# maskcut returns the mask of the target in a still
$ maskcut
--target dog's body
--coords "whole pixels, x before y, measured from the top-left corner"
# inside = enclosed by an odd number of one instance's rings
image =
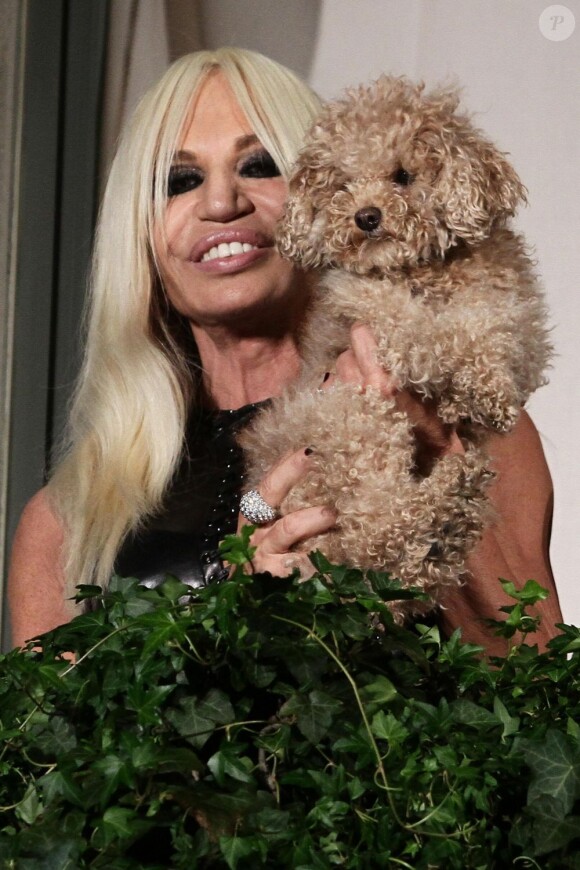
[[[428,97],[404,80],[384,77],[369,88],[351,92],[345,100],[327,106],[310,135],[290,183],[290,197],[278,238],[281,252],[306,267],[324,268],[322,279],[314,293],[302,340],[304,373],[300,383],[260,415],[243,438],[252,486],[287,451],[309,445],[315,450],[315,469],[281,506],[282,513],[313,503],[332,504],[338,511],[337,529],[307,544],[320,547],[331,560],[388,570],[407,583],[423,587],[436,597],[441,586],[459,582],[467,553],[481,532],[487,510],[484,493],[489,476],[482,444],[486,430],[509,431],[530,393],[542,383],[550,352],[543,299],[522,240],[503,225],[525,193],[521,183],[503,156],[477,132],[466,118],[455,114],[458,98],[449,92]],[[378,360],[400,386],[437,401],[439,417],[450,424],[469,423],[473,438],[466,440],[466,455],[448,456],[437,462],[426,477],[416,471],[414,436],[406,416],[396,410],[393,401],[346,385],[319,392],[322,377],[349,343],[349,327],[357,321],[370,324],[378,342]]]
[[[428,398],[438,398],[438,413],[444,421],[457,424],[466,417],[475,425],[507,432],[517,420],[520,409],[530,394],[543,383],[547,352],[544,330],[545,306],[537,291],[537,283],[521,239],[503,227],[476,247],[454,247],[444,261],[436,260],[404,272],[388,273],[379,278],[356,276],[344,271],[328,270],[317,289],[304,335],[304,355],[309,373],[331,370],[338,354],[349,345],[349,327],[357,321],[369,324],[378,340],[378,360],[397,382]],[[329,322],[334,326],[329,335]]]

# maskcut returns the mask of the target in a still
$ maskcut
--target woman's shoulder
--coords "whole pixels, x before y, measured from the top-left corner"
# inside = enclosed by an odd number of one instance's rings
[[[11,614],[12,638],[14,643],[20,645],[28,638],[54,627],[70,618],[69,610],[64,598],[64,575],[62,563],[63,526],[52,504],[47,489],[43,488],[32,497],[23,510],[13,541],[8,580],[8,597]]]
[[[62,522],[59,518],[49,493],[49,489],[45,486],[34,494],[26,504],[22,511],[15,535],[13,547],[24,547],[38,543],[51,544],[56,548],[60,549],[64,535]]]

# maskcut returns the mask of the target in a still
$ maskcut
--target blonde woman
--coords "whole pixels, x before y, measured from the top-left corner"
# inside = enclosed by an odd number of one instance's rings
[[[298,374],[300,363],[297,335],[308,299],[310,277],[281,259],[274,245],[274,230],[285,200],[288,170],[319,105],[315,95],[288,70],[260,55],[232,48],[186,56],[175,63],[139,106],[114,160],[99,220],[92,277],[85,358],[71,410],[66,443],[49,484],[25,508],[14,543],[9,589],[14,643],[18,644],[71,618],[76,610],[71,598],[78,583],[106,584],[113,569],[154,586],[166,572],[176,573],[191,585],[218,580],[227,573],[217,557],[217,541],[237,526],[242,464],[233,436],[261,402],[279,394]],[[470,580],[441,611],[445,630],[461,625],[467,638],[497,649],[497,641],[488,637],[478,617],[496,615],[500,600],[498,576],[521,581],[533,576],[553,591],[543,610],[542,641],[548,640],[560,616],[547,553],[552,487],[536,431],[525,413],[513,434],[491,442],[498,478],[492,495],[499,518],[470,561]],[[282,577],[290,572],[292,546],[330,528],[335,518],[329,507],[313,506],[280,519],[271,517],[254,534],[256,568]],[[363,326],[353,329],[351,349],[337,360],[336,377],[394,393],[393,384],[373,361],[373,335]],[[397,393],[397,402],[413,417],[422,449],[441,454],[464,450],[458,436],[441,425],[434,410],[407,393]],[[258,495],[274,507],[309,468],[309,447],[287,458],[265,475]]]

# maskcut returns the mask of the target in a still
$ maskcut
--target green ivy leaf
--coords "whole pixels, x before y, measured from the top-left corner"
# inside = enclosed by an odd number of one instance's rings
[[[470,726],[477,728],[486,728],[496,726],[501,722],[496,714],[469,700],[465,699],[460,699],[455,701],[450,705],[450,709],[453,719],[460,724]]]
[[[170,709],[167,713],[167,718],[174,726],[180,735],[197,748],[203,747],[211,735],[216,726],[229,724],[234,721],[235,715],[231,702],[223,692],[217,689],[211,689],[203,700],[193,696],[182,698],[179,703],[179,708]]]
[[[533,773],[528,792],[528,799],[530,803],[543,796],[549,796],[563,805],[565,815],[571,811],[575,799],[580,792],[580,752],[565,733],[551,729],[541,743],[523,739],[520,745],[524,750],[525,761]]]
[[[258,844],[257,838],[253,837],[223,836],[219,838],[219,845],[223,856],[230,870],[236,870],[240,860],[261,851]]]
[[[220,544],[219,549],[221,558],[233,565],[241,566],[251,561],[257,548],[249,543],[251,536],[256,529],[255,525],[243,525],[238,535],[226,535]]]
[[[151,827],[150,822],[140,818],[134,809],[116,806],[106,809],[96,829],[95,838],[96,843],[102,848],[118,841],[127,841],[127,844],[133,842],[143,833]]]
[[[282,834],[287,833],[291,819],[291,813],[283,810],[266,807],[258,812],[255,817],[258,828],[262,831],[269,834]]]
[[[55,801],[57,797],[61,797],[67,802],[76,807],[85,808],[85,801],[82,790],[74,780],[69,772],[61,769],[50,771],[40,778],[38,782],[43,794],[44,801],[47,805]]]
[[[365,685],[360,691],[361,698],[366,701],[371,701],[377,704],[384,705],[388,705],[398,696],[398,692],[391,680],[383,675],[380,675],[371,682]]]
[[[580,838],[580,816],[566,816],[566,804],[558,798],[548,797],[544,795],[536,798],[529,804],[526,811],[533,817],[532,825],[533,847],[531,853],[533,857],[544,855],[566,846]]]
[[[325,604],[332,604],[335,600],[335,593],[326,585],[322,582],[320,578],[315,575],[314,577],[307,581],[304,581],[312,588],[313,592],[312,600],[314,604],[320,605]]]
[[[43,806],[34,783],[30,783],[27,788],[23,798],[16,806],[16,816],[29,825],[33,824],[43,811]]]
[[[56,757],[61,756],[73,749],[77,745],[77,741],[74,728],[71,723],[61,716],[56,715],[50,719],[49,727],[34,736],[34,745],[43,751],[46,755]]]
[[[546,599],[549,595],[548,591],[534,580],[530,579],[524,585],[521,589],[518,589],[515,584],[511,581],[502,580],[500,581],[504,591],[508,596],[525,605],[533,605]]]
[[[22,840],[22,853],[28,857],[19,857],[16,863],[7,862],[1,866],[8,868],[16,867],[20,870],[66,870],[71,870],[78,866],[77,858],[81,844],[78,840],[63,836],[62,831],[54,830],[43,830],[36,827],[28,830]]]
[[[201,773],[205,770],[205,766],[195,752],[183,747],[171,747],[163,749],[158,746],[154,746],[150,755],[141,765],[142,768],[147,769],[154,770],[159,773],[176,772],[185,775],[193,775],[193,772]]]
[[[512,717],[504,704],[498,696],[494,697],[493,707],[495,715],[501,722],[503,726],[502,738],[518,733],[520,726],[520,717]]]
[[[309,821],[316,821],[328,828],[332,828],[336,823],[340,823],[348,813],[350,809],[350,805],[343,801],[336,800],[331,797],[323,797],[317,801],[308,814]]]
[[[297,725],[302,734],[313,744],[318,743],[327,732],[335,716],[343,707],[342,702],[320,690],[315,690],[306,695],[296,694],[283,705],[280,712],[281,717],[296,716]]]
[[[345,608],[336,614],[335,623],[335,630],[343,632],[348,637],[359,640],[363,640],[369,637],[369,626],[367,614],[347,608]]]
[[[227,777],[242,782],[248,783],[252,781],[252,777],[251,773],[253,765],[250,759],[239,754],[244,747],[237,747],[230,744],[224,744],[221,749],[208,760],[207,765],[219,785],[224,785]]]
[[[580,723],[568,717],[567,721],[567,725],[566,732],[575,742],[575,743],[580,744]]]
[[[404,742],[409,732],[395,717],[392,713],[386,713],[381,710],[376,713],[373,718],[371,724],[371,729],[374,736],[380,739],[387,740],[393,746],[397,746]]]
[[[132,773],[128,764],[123,758],[116,754],[109,754],[101,758],[97,759],[93,766],[93,770],[101,776],[103,783],[99,797],[101,806],[104,807],[109,799],[115,792],[120,785],[131,787],[133,783]]]
[[[38,669],[38,673],[48,687],[49,686],[60,690],[61,682],[61,674],[65,667],[61,662],[54,662],[52,663],[39,665]]]
[[[321,657],[319,645],[313,642],[297,644],[292,648],[287,650],[287,667],[299,684],[304,685],[315,682],[329,669],[329,661],[327,657]]]

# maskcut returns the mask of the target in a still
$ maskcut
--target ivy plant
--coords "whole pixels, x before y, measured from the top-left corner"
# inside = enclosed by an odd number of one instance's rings
[[[135,581],[115,577],[106,595],[97,587],[79,587],[79,597],[91,604],[86,613],[1,658],[0,676],[0,867],[62,870],[80,868],[295,868],[299,870],[342,868],[580,868],[580,629],[563,624],[546,653],[539,654],[532,637],[536,624],[528,609],[547,593],[531,580],[520,590],[503,583],[512,600],[492,629],[511,640],[508,655],[487,661],[479,647],[461,642],[460,632],[443,641],[436,627],[419,624],[403,628],[392,621],[388,602],[416,595],[383,574],[330,565],[320,553],[311,555],[317,572],[308,582],[245,573],[252,555],[247,528],[241,537],[226,540],[227,558],[238,567],[229,581],[192,592],[171,577],[157,590],[144,589]]]

